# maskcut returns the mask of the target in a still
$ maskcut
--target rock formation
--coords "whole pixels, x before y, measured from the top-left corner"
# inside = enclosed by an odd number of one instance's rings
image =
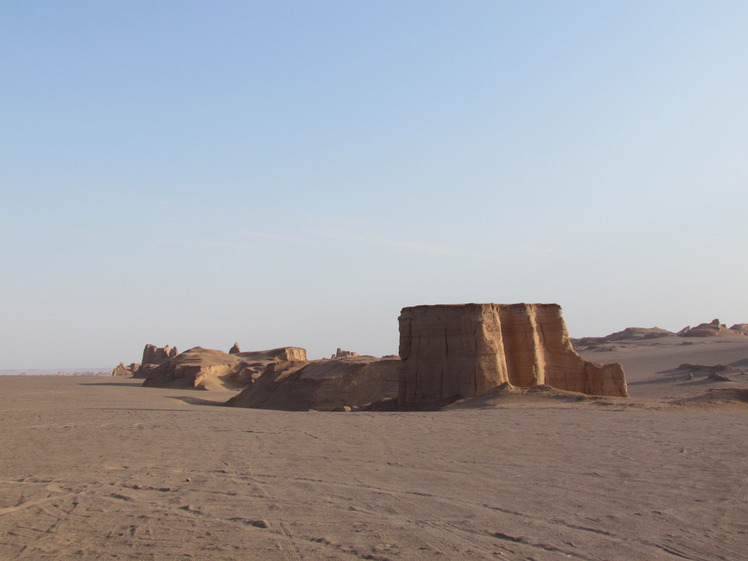
[[[122,361],[112,370],[112,376],[124,376],[133,377],[140,367],[141,365],[136,363],[132,363],[126,366]]]
[[[350,357],[357,357],[360,355],[357,353],[352,351],[348,351],[341,348],[337,348],[337,350],[335,354],[331,356],[331,359],[334,359]]]
[[[250,384],[262,374],[270,364],[297,361],[306,362],[306,350],[296,347],[284,347],[270,350],[230,354],[222,351],[195,347],[176,356],[158,366],[151,368],[143,384],[149,387],[162,387],[208,389],[237,389]]]
[[[703,323],[693,327],[687,326],[677,333],[678,335],[684,337],[708,337],[729,335],[728,331],[725,325],[720,323],[718,319],[714,319],[709,323]]]
[[[400,330],[400,355],[402,363],[398,396],[399,406],[407,408],[439,407],[461,398],[477,397],[506,382],[518,387],[546,385],[559,389],[594,395],[628,396],[623,370],[621,364],[604,365],[584,360],[573,349],[559,306],[555,304],[464,304],[408,307],[403,309],[399,318]]]
[[[238,342],[235,342],[234,344],[229,351],[229,354],[237,354],[241,352],[240,350],[240,346]]]
[[[271,364],[256,381],[226,403],[228,406],[286,410],[344,410],[352,408],[364,408],[374,403],[395,398],[398,391],[398,375],[401,364],[399,359],[379,359],[372,357],[345,357],[335,360],[323,360],[308,362],[291,362]]]
[[[724,324],[720,323],[719,319],[715,319],[710,322],[700,324],[693,328],[688,326],[679,331],[678,335],[684,337],[720,337],[743,336],[748,335],[748,324],[736,324],[729,328]]]
[[[177,348],[168,345],[160,348],[152,344],[146,344],[144,348],[141,364],[135,372],[133,376],[139,378],[146,378],[154,368],[168,361],[178,355]]]
[[[173,348],[168,345],[160,348],[148,343],[144,349],[141,364],[159,365],[174,357],[178,354],[176,347]]]

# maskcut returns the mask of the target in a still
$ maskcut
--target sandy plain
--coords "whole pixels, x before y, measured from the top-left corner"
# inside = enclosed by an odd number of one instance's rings
[[[682,338],[670,337],[646,342],[625,342],[583,353],[587,359],[625,364],[632,399],[580,399],[534,395],[493,400],[490,407],[458,407],[436,412],[286,412],[218,407],[233,393],[139,387],[141,380],[101,377],[0,376],[0,559],[34,560],[453,560],[739,560],[748,558],[748,404],[739,400],[687,400],[710,389],[748,387],[748,365],[729,374],[734,382],[711,382],[698,375],[691,381],[674,368],[681,363],[740,363],[748,358],[748,338],[694,339],[684,346]]]

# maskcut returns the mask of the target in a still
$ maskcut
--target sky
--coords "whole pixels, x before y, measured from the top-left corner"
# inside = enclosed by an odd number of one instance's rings
[[[339,347],[371,355],[397,354],[399,312],[404,306],[472,302],[553,302],[561,304],[571,337],[604,335],[630,326],[680,328],[718,318],[727,324],[748,322],[748,234],[748,4],[742,0],[329,1],[77,1],[5,0],[0,13],[0,369],[102,367],[139,361],[145,344],[228,349],[236,341],[244,351],[301,345],[313,359],[331,355]]]

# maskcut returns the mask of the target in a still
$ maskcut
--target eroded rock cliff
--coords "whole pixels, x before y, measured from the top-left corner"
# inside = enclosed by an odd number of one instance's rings
[[[520,387],[545,384],[559,389],[595,395],[628,396],[623,370],[620,364],[603,365],[585,360],[574,351],[563,320],[560,306],[556,304],[463,304],[407,307],[400,314],[400,356],[402,361],[398,397],[399,405],[406,408],[438,407],[460,399],[480,396],[504,382]]]
[[[140,365],[134,372],[133,377],[140,378],[147,378],[154,369],[170,360],[178,355],[178,351],[176,347],[172,347],[168,345],[164,347],[158,347],[152,344],[146,344],[144,348],[142,360]]]
[[[256,379],[272,364],[294,361],[306,362],[306,350],[298,347],[283,347],[264,351],[242,352],[232,354],[217,350],[194,347],[151,369],[142,385],[153,387],[191,388],[202,389],[233,389],[240,388],[252,383]]]
[[[147,344],[144,349],[141,364],[159,365],[174,357],[178,354],[177,348],[167,345],[164,347],[158,347],[152,344]]]
[[[123,376],[132,377],[137,372],[141,365],[136,363],[132,363],[126,366],[122,361],[112,370],[112,376]]]

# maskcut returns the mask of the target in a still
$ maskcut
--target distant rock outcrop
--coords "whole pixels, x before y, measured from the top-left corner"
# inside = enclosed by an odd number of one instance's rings
[[[357,357],[360,355],[357,353],[352,351],[348,351],[340,348],[337,348],[337,350],[335,354],[331,356],[331,359],[334,359],[350,357]]]
[[[604,338],[608,341],[635,340],[655,339],[674,335],[673,332],[657,327],[650,328],[632,327],[628,327],[621,331],[610,334]]]
[[[641,341],[662,338],[662,337],[675,336],[676,334],[670,331],[656,327],[651,328],[633,327],[628,327],[621,331],[612,333],[603,337],[586,337],[571,340],[575,347],[594,347],[611,343],[615,343],[629,341]]]
[[[146,378],[153,369],[166,362],[178,355],[177,348],[167,345],[164,347],[158,347],[152,344],[146,344],[144,348],[141,364],[132,376],[139,378]]]
[[[365,408],[374,403],[396,398],[398,388],[398,375],[401,363],[399,359],[379,359],[372,357],[343,357],[336,360],[323,360],[308,362],[290,362],[273,364],[253,383],[227,402],[227,406],[287,410],[349,410],[353,408]]]
[[[174,357],[178,354],[176,347],[171,347],[168,345],[160,348],[151,344],[147,344],[144,349],[141,364],[159,365]]]
[[[506,382],[518,387],[549,385],[558,389],[594,395],[627,396],[628,392],[622,366],[618,363],[605,365],[586,361],[573,350],[558,304],[466,304],[406,307],[400,314],[400,356],[403,362],[397,404],[406,408],[439,407],[462,398],[477,397]]]
[[[710,322],[700,324],[695,327],[688,326],[678,332],[678,335],[684,337],[708,337],[741,336],[748,335],[748,330],[746,330],[746,324],[736,324],[728,329],[725,324],[720,323],[719,319],[715,319]]]
[[[687,337],[711,337],[748,336],[748,324],[736,324],[729,328],[724,324],[720,323],[717,318],[710,322],[700,324],[695,327],[688,326],[676,333],[656,327],[651,328],[629,327],[621,331],[613,333],[603,337],[587,337],[571,340],[576,347],[598,348],[600,350],[612,350],[616,347],[600,347],[613,343],[626,343],[632,341],[636,342],[672,336]]]
[[[241,352],[240,350],[240,346],[238,342],[235,342],[234,344],[229,351],[229,354],[237,354]]]
[[[192,388],[201,389],[233,389],[240,388],[252,383],[256,379],[272,364],[296,361],[306,361],[306,351],[298,347],[284,347],[270,350],[229,354],[222,351],[196,347],[186,351],[151,369],[142,385],[150,387]]]
[[[122,361],[112,370],[112,376],[124,376],[133,377],[141,365],[136,363],[132,363],[126,366]]]

